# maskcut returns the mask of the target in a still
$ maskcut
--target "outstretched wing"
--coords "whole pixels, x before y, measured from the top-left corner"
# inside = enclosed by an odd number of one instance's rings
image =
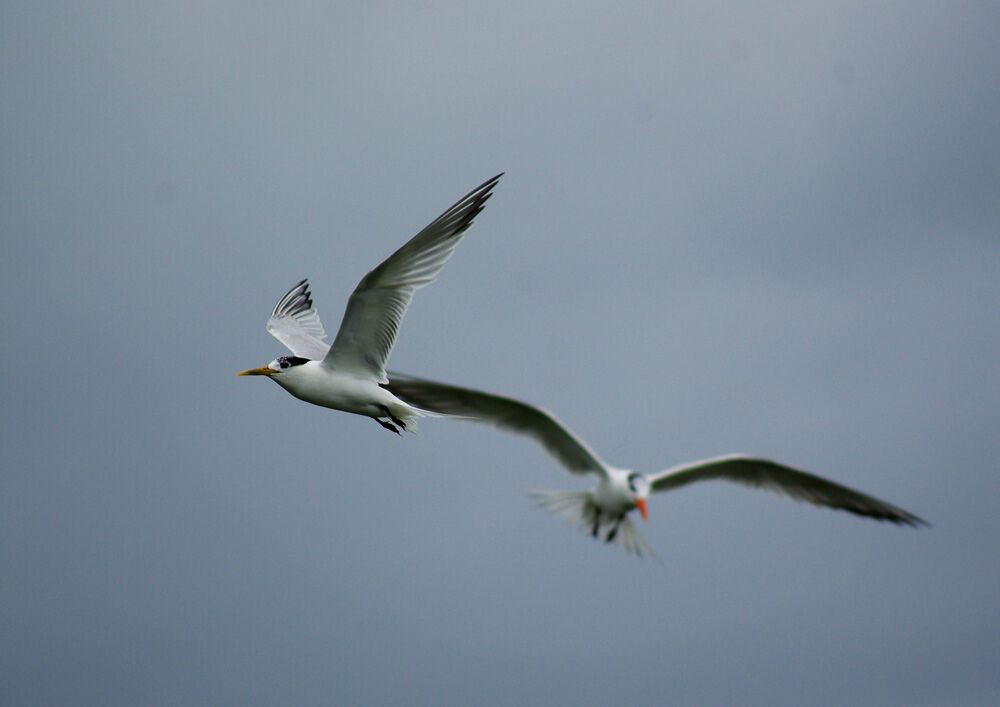
[[[324,360],[324,365],[339,370],[349,370],[380,382],[386,381],[385,365],[396,339],[398,330],[415,290],[433,281],[455,249],[463,234],[483,207],[502,174],[489,180],[465,196],[364,277],[351,295],[338,333]]]
[[[525,435],[537,441],[568,470],[575,474],[594,473],[602,477],[607,476],[607,468],[603,461],[584,443],[547,411],[513,399],[394,373],[390,373],[386,388],[405,402],[432,413],[454,416],[492,425],[504,430]]]
[[[313,360],[322,360],[329,350],[329,346],[324,340],[326,335],[319,316],[313,305],[308,280],[304,278],[285,294],[275,306],[266,326],[267,330],[296,356]]]
[[[920,518],[891,504],[812,474],[771,461],[743,455],[730,455],[677,466],[648,478],[653,492],[668,491],[691,483],[708,480],[726,480],[768,490],[802,501],[847,511],[858,515],[915,527],[929,524]]]

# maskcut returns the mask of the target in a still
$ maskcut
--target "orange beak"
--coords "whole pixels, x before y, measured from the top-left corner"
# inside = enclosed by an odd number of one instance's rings
[[[648,515],[646,503],[646,500],[642,498],[634,500],[637,507],[644,521],[648,520]]]
[[[261,367],[244,371],[237,374],[238,376],[251,375],[261,375],[270,376],[275,374],[277,372],[267,367]]]

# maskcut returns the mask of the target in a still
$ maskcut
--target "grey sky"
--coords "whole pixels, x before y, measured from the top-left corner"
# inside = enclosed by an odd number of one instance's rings
[[[1000,701],[1000,579],[997,487],[1000,320],[998,6],[988,3],[678,3],[641,9],[574,3],[412,6],[219,3],[16,3],[0,8],[0,311],[4,320],[0,454],[0,693],[5,704],[780,704],[981,705]],[[636,561],[534,507],[527,488],[585,488],[529,442],[468,424],[425,419],[417,436],[394,437],[369,420],[302,404],[269,382],[234,376],[284,351],[262,328],[274,301],[299,278],[311,277],[316,304],[331,334],[358,279],[470,188],[502,169],[507,175],[436,283],[416,294],[390,362],[392,369],[516,396],[550,408],[612,464],[646,471],[735,450],[776,458],[885,499],[930,520],[931,530],[901,529],[716,483],[654,498],[640,531],[664,562]]]

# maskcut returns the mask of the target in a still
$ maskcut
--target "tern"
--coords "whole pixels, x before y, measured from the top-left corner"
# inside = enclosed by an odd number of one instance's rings
[[[383,386],[388,381],[385,366],[395,342],[398,330],[415,290],[434,280],[477,215],[484,207],[502,173],[471,191],[365,276],[352,293],[333,345],[326,344],[324,328],[313,304],[307,279],[300,281],[278,301],[265,328],[292,352],[293,356],[280,356],[265,366],[236,374],[268,376],[294,396],[308,403],[371,417],[389,431],[414,430],[417,418],[425,413],[399,399]]]
[[[504,430],[525,435],[537,441],[570,472],[577,475],[594,474],[600,480],[595,488],[584,492],[536,491],[531,493],[549,510],[575,523],[580,523],[595,537],[611,543],[619,539],[627,552],[653,554],[628,518],[630,511],[637,509],[644,521],[648,518],[647,498],[650,493],[670,491],[695,482],[710,480],[730,481],[768,490],[799,500],[901,525],[916,527],[929,524],[920,518],[891,504],[820,477],[770,460],[739,454],[732,454],[680,465],[649,475],[609,466],[590,447],[547,411],[515,399],[390,372],[388,391],[424,411],[492,425]]]

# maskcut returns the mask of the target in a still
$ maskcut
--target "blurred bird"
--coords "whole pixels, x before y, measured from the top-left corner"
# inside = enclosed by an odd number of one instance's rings
[[[595,537],[611,543],[619,539],[627,552],[653,554],[628,518],[629,511],[637,508],[644,521],[648,517],[647,498],[650,493],[669,491],[695,482],[716,479],[736,482],[782,494],[794,499],[842,510],[883,521],[915,527],[928,524],[913,514],[880,500],[806,472],[771,461],[739,454],[733,454],[676,466],[649,476],[637,472],[611,467],[547,411],[513,399],[390,372],[390,380],[385,387],[399,398],[425,411],[488,424],[535,439],[571,473],[581,475],[592,472],[600,482],[592,490],[580,492],[538,491],[531,492],[548,509],[572,522],[581,523]]]
[[[266,366],[245,371],[237,375],[267,375],[293,395],[309,403],[371,417],[385,428],[398,434],[402,430],[415,428],[416,418],[424,413],[397,398],[382,385],[387,382],[385,366],[396,339],[399,326],[415,290],[433,281],[491,194],[502,173],[470,192],[364,277],[351,295],[340,328],[331,347],[324,340],[326,336],[318,314],[314,309],[307,279],[303,280],[286,293],[275,306],[265,328],[292,352],[293,356],[280,356]]]

